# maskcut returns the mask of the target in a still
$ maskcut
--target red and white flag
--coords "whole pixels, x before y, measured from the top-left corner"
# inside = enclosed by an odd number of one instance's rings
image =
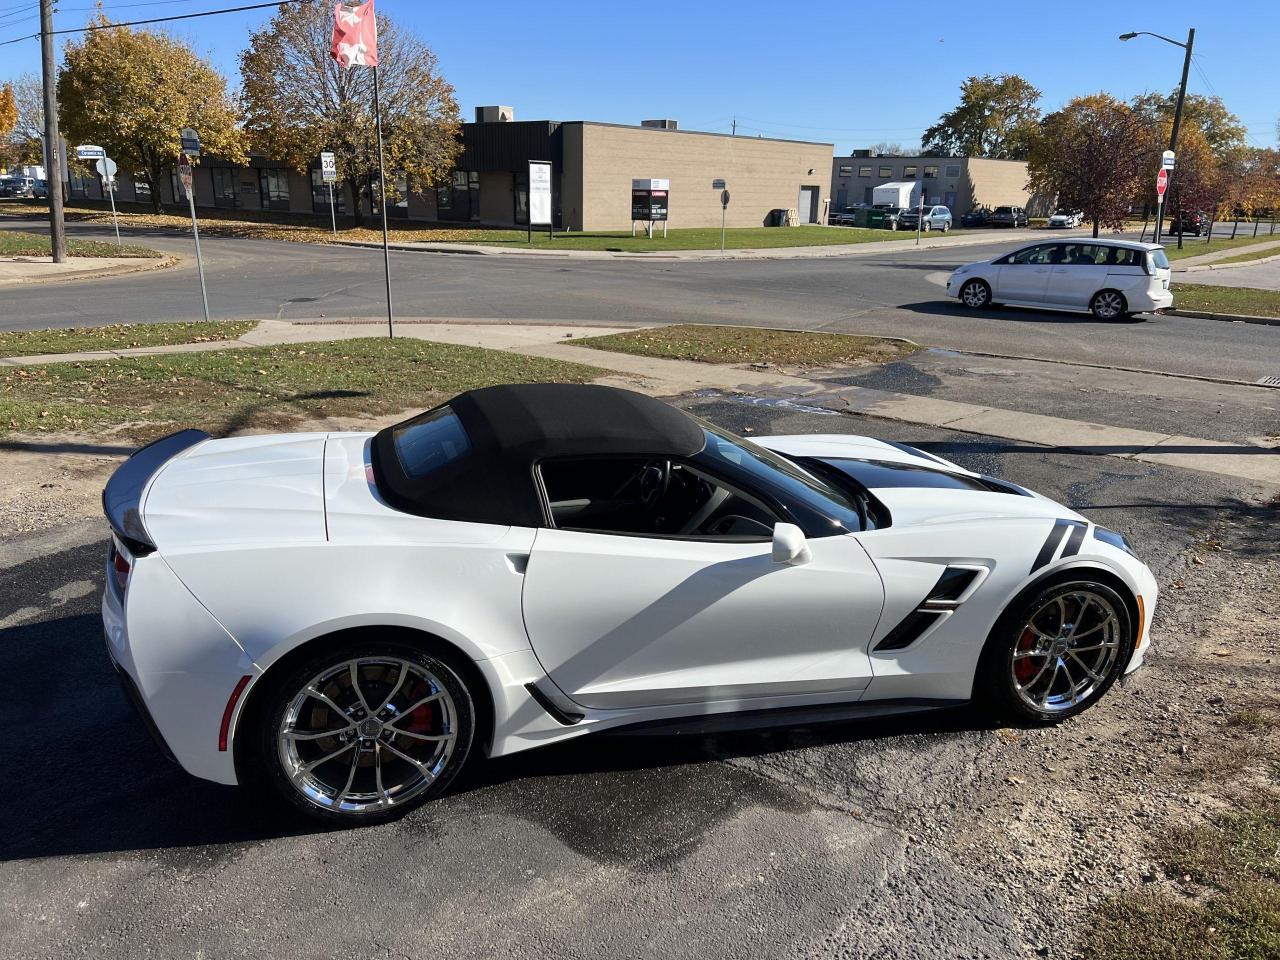
[[[378,63],[376,19],[374,9],[374,0],[366,0],[355,7],[341,2],[335,6],[335,23],[332,37],[331,54],[342,67],[365,66],[376,67]]]

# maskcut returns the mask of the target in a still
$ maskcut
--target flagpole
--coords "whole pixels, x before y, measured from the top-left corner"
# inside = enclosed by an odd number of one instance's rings
[[[389,338],[394,339],[394,326],[391,295],[389,254],[389,240],[387,216],[387,194],[383,150],[383,140],[380,107],[378,69],[376,65],[372,67],[373,74],[375,123],[379,169],[380,201],[384,255],[384,271],[386,287],[388,327]]]

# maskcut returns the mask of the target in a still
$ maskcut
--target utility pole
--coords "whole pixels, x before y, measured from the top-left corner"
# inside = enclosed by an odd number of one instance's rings
[[[736,136],[736,114],[732,121],[731,136]]]
[[[1181,120],[1188,79],[1189,68],[1191,64],[1195,30],[1190,27],[1185,48],[1184,62],[1171,133],[1169,150],[1176,152],[1177,141]],[[1181,219],[1181,206],[1179,189],[1177,204],[1175,208],[1178,219],[1178,248],[1183,249],[1183,229]],[[1171,176],[1176,171],[1170,170]]]
[[[53,36],[53,0],[40,0],[41,44],[44,111],[44,133],[46,169],[45,175],[48,186],[51,250],[53,262],[62,264],[66,259],[64,211],[61,170],[62,161],[58,119]]]

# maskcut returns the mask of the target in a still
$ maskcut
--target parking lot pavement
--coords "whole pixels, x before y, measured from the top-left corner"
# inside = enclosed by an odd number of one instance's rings
[[[1056,497],[1131,538],[1165,589],[1148,667],[1088,714],[1049,731],[996,729],[969,710],[919,717],[709,737],[595,737],[474,766],[452,794],[394,824],[356,831],[319,831],[282,818],[238,791],[194,781],[160,759],[119,691],[102,647],[96,610],[104,548],[91,522],[0,543],[0,648],[5,658],[3,703],[16,724],[0,746],[0,765],[12,775],[0,802],[0,957],[28,958],[175,956],[458,957],[956,957],[1069,956],[1090,907],[1109,891],[1142,885],[1150,874],[1145,845],[1162,830],[1201,814],[1198,788],[1168,775],[1179,742],[1208,750],[1213,725],[1239,696],[1230,661],[1202,656],[1199,646],[1236,595],[1264,597],[1272,566],[1273,491],[1151,465],[1058,453],[973,435],[703,397],[685,404],[728,427],[753,432],[864,432],[909,443]],[[1219,546],[1196,567],[1188,558],[1208,537]],[[1258,621],[1256,645],[1275,644],[1275,625]],[[1209,690],[1222,688],[1227,707],[1202,708]]]

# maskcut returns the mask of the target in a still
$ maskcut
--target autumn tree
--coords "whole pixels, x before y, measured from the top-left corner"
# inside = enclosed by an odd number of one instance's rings
[[[242,90],[246,113],[245,126],[255,148],[304,172],[325,149],[335,154],[339,174],[357,199],[361,183],[372,184],[378,172],[374,127],[372,71],[365,67],[342,68],[329,56],[334,7],[329,4],[311,0],[282,7],[263,29],[251,35],[249,46],[241,55]],[[377,16],[380,96],[388,179],[402,174],[414,190],[442,182],[452,171],[461,148],[458,139],[460,123],[453,87],[440,74],[436,56],[420,39],[382,14]],[[358,200],[354,212],[357,227],[364,221]]]
[[[1220,97],[1188,93],[1184,100],[1180,131],[1189,127],[1198,128],[1214,156],[1224,160],[1231,153],[1244,150],[1247,146],[1247,129],[1237,116],[1229,111]],[[1177,90],[1168,94],[1148,93],[1134,97],[1130,102],[1133,111],[1149,128],[1162,130],[1166,146],[1176,106]]]
[[[190,125],[200,133],[203,152],[240,164],[247,160],[235,102],[228,93],[225,78],[184,43],[166,34],[110,25],[100,12],[90,23],[98,28],[67,44],[57,84],[61,124],[68,143],[92,143],[103,146],[121,168],[149,186],[154,209],[161,210],[161,184],[168,170],[176,165],[180,152],[180,130]]]
[[[11,83],[5,83],[0,89],[0,160],[6,160],[9,152],[8,148],[17,124],[18,114],[13,87]]]
[[[901,144],[897,142],[892,142],[883,141],[874,144],[869,148],[870,152],[873,156],[884,156],[886,157],[903,155],[903,148]]]
[[[7,84],[13,93],[16,117],[13,127],[7,139],[7,150],[10,160],[16,164],[43,164],[42,136],[44,123],[43,88],[39,75],[28,72]]]
[[[1133,199],[1140,194],[1143,179],[1153,175],[1155,163],[1149,131],[1128,105],[1103,92],[1073,99],[1061,109],[1045,117],[1027,155],[1030,191],[1056,197],[1059,206],[1080,209],[1093,226],[1093,236],[1097,238],[1101,226],[1120,230]]]
[[[1041,114],[1037,105],[1041,92],[1022,77],[1015,75],[971,76],[961,85],[961,103],[924,132],[921,148],[928,154],[1005,159],[1026,159]]]

